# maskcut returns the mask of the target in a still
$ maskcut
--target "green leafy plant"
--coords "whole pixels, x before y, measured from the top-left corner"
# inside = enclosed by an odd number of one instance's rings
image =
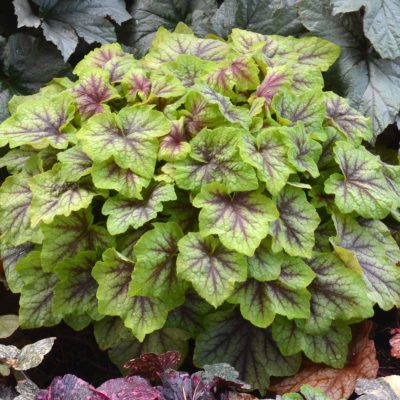
[[[376,1],[372,0],[351,1],[335,0],[324,0],[317,2],[310,0],[278,0],[226,0],[222,2],[211,0],[203,0],[194,2],[190,0],[153,0],[149,1],[137,0],[129,10],[134,18],[126,23],[127,34],[121,34],[120,39],[134,47],[138,51],[146,51],[157,28],[161,26],[172,29],[181,21],[189,24],[196,33],[203,36],[212,32],[225,38],[233,28],[247,29],[262,34],[300,35],[307,29],[313,34],[337,43],[342,48],[342,54],[335,66],[329,80],[329,85],[335,92],[348,97],[352,106],[371,118],[375,138],[390,124],[396,121],[400,111],[400,52],[399,3],[393,0]]]
[[[11,173],[0,188],[1,253],[8,286],[20,295],[20,327],[52,326],[63,320],[78,330],[93,322],[95,334],[101,348],[108,349],[113,360],[132,358],[148,351],[178,350],[185,356],[189,337],[195,339],[194,363],[200,365],[228,362],[239,371],[241,379],[264,391],[271,376],[288,376],[298,371],[303,356],[339,368],[345,364],[351,324],[372,316],[375,303],[386,310],[400,304],[400,250],[382,219],[399,216],[400,167],[387,164],[363,146],[373,139],[370,122],[338,95],[324,91],[322,74],[339,56],[339,47],[318,37],[288,38],[234,29],[228,40],[198,38],[182,23],[173,34],[161,27],[145,57],[138,61],[116,44],[105,45],[89,53],[74,69],[78,80],[56,79],[32,96],[14,96],[9,103],[10,117],[0,125],[0,143],[7,152],[0,162]]]
[[[342,49],[342,53],[329,76],[328,85],[335,92],[350,99],[350,104],[371,119],[375,138],[390,124],[394,123],[400,112],[400,69],[399,65],[400,49],[399,6],[396,0],[351,0],[323,0],[317,3],[311,0],[134,0],[78,1],[56,0],[49,2],[38,0],[10,0],[0,12],[0,54],[7,41],[15,54],[10,57],[6,54],[3,69],[0,73],[0,121],[7,117],[5,105],[12,94],[30,94],[33,88],[59,74],[69,66],[62,61],[68,60],[74,65],[92,48],[87,44],[119,42],[127,46],[132,53],[141,55],[145,54],[157,29],[162,26],[172,31],[181,21],[190,26],[195,33],[203,37],[211,33],[226,38],[233,28],[247,29],[262,34],[302,35],[308,31],[338,44]],[[50,62],[43,62],[43,57],[51,58]]]

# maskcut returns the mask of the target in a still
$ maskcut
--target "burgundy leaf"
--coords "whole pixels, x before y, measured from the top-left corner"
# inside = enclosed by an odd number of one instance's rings
[[[154,353],[147,353],[143,354],[138,358],[133,359],[127,362],[124,367],[130,369],[129,375],[138,375],[148,379],[151,381],[159,381],[159,374],[167,369],[172,368],[177,365],[180,360],[180,356],[179,352],[173,351],[168,351],[168,352],[158,355]]]
[[[395,328],[390,331],[391,334],[393,335],[389,342],[391,346],[391,356],[396,358],[400,359],[400,328]]]
[[[102,384],[97,390],[106,395],[109,400],[153,400],[162,399],[161,393],[157,390],[151,387],[145,379],[137,376],[131,376],[131,377],[111,379]]]

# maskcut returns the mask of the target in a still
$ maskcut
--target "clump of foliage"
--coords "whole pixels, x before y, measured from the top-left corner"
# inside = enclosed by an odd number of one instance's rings
[[[6,153],[0,162],[11,173],[0,188],[1,255],[9,288],[20,295],[20,323],[23,328],[50,326],[63,321],[78,330],[93,322],[100,348],[110,348],[113,360],[150,351],[179,350],[185,355],[189,338],[195,339],[194,361],[198,366],[226,361],[235,367],[243,380],[264,391],[271,376],[293,375],[299,368],[303,357],[338,368],[345,364],[351,335],[350,324],[372,316],[375,303],[386,310],[400,304],[400,250],[382,219],[399,215],[400,167],[386,164],[363,145],[374,139],[369,121],[335,93],[323,91],[323,74],[338,57],[339,47],[319,37],[287,38],[234,29],[227,42],[217,37],[198,39],[187,26],[179,25],[174,34],[160,28],[146,56],[139,61],[115,44],[105,45],[89,53],[73,70],[78,80],[56,79],[32,96],[14,96],[9,103],[10,117],[0,125],[0,143]]]
[[[172,29],[181,21],[189,24],[197,34],[206,35],[211,32],[225,38],[233,28],[247,29],[262,34],[299,35],[307,31],[338,44],[342,51],[329,80],[329,84],[335,92],[346,96],[354,107],[371,118],[375,137],[400,116],[400,6],[397,0],[384,0],[380,1],[368,0],[297,0],[226,0],[222,1],[208,0],[193,1],[189,0],[136,0],[130,9],[133,19],[126,22],[128,34],[120,35],[119,40],[129,44],[138,51],[146,51],[157,27],[161,26]]]
[[[203,36],[213,33],[226,38],[233,28],[240,28],[263,34],[300,35],[307,31],[336,43],[342,48],[342,53],[328,82],[335,92],[348,97],[352,106],[371,118],[375,137],[399,118],[400,106],[400,7],[397,0],[322,0],[318,2],[311,0],[106,0],[56,0],[49,2],[41,0],[7,0],[0,12],[0,52],[3,56],[3,66],[0,65],[0,121],[6,117],[6,103],[12,94],[26,94],[69,68],[67,59],[74,65],[90,48],[87,44],[119,42],[127,46],[136,54],[145,54],[156,31],[161,26],[172,31],[181,21],[188,24],[196,34]]]

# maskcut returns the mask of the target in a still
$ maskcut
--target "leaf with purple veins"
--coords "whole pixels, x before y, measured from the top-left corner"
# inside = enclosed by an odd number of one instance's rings
[[[199,215],[199,224],[200,232],[207,235],[212,234],[217,234],[222,243],[226,247],[239,252],[248,256],[252,256],[262,240],[267,236],[269,228],[269,223],[278,217],[278,213],[271,199],[258,192],[248,192],[230,193],[223,184],[215,184],[203,185],[201,192],[194,198],[193,205],[202,209]]]
[[[119,95],[116,89],[109,83],[110,77],[107,71],[98,68],[94,68],[86,71],[71,90],[71,91],[74,96],[77,103],[79,113],[82,119],[87,119],[96,114],[101,113],[109,109],[107,102],[120,96]]]
[[[233,291],[235,282],[240,282],[246,279],[247,266],[244,257],[238,253],[223,246],[220,241],[212,236],[204,237],[197,233],[189,233],[178,242],[179,254],[177,260],[177,269],[178,277],[182,278],[192,283],[197,293],[215,307],[219,306],[230,296]]]

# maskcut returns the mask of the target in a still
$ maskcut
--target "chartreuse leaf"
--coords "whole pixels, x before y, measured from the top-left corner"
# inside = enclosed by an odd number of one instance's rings
[[[105,161],[94,162],[92,169],[92,178],[95,186],[100,189],[112,189],[117,191],[127,198],[135,198],[142,199],[141,192],[143,188],[148,186],[150,180],[139,175],[129,169],[121,168],[111,157],[109,160]]]
[[[277,114],[278,121],[281,121],[285,124],[290,124],[294,125],[301,120],[308,131],[317,130],[315,131],[321,130],[322,124],[326,113],[321,90],[318,90],[309,91],[297,96],[288,90],[282,92],[275,96],[272,102],[271,107]]]
[[[296,326],[295,322],[283,317],[277,317],[272,326],[272,334],[274,339],[277,343],[282,354],[286,356],[297,354],[301,351],[310,359],[317,363],[324,363],[335,368],[343,368],[346,362],[348,350],[348,345],[351,339],[351,329],[345,325],[340,325],[332,326],[327,332],[319,334],[308,334]]]
[[[22,279],[23,283],[20,299],[20,305],[19,314],[20,326],[27,329],[32,328],[37,328],[43,326],[51,326],[59,323],[62,317],[56,310],[53,311],[52,306],[54,298],[54,288],[57,282],[57,278],[54,274],[44,272],[40,263],[40,251],[33,251],[19,261],[16,268]]]
[[[269,223],[278,217],[278,213],[274,204],[271,199],[258,192],[248,192],[230,193],[223,184],[213,183],[214,184],[203,185],[201,192],[193,199],[193,205],[202,209],[199,215],[199,224],[200,232],[206,235],[217,234],[223,245],[229,249],[235,250],[248,256],[252,256],[262,240],[267,236],[269,228]]]
[[[182,54],[176,57],[175,61],[171,61],[163,64],[162,69],[171,73],[187,88],[201,82],[203,77],[211,70],[215,69],[215,63],[205,60],[199,58],[191,55]]]
[[[244,160],[251,165],[256,168],[258,174],[258,178],[265,183],[268,190],[272,195],[277,195],[287,182],[290,174],[294,172],[293,168],[289,165],[287,153],[287,148],[284,143],[283,131],[279,128],[269,128],[261,130],[255,139],[252,135],[243,135],[240,142],[240,153]]]
[[[82,251],[73,258],[66,258],[57,264],[54,270],[58,280],[54,288],[54,295],[52,307],[55,312],[64,316],[71,314],[75,314],[80,315],[88,313],[92,319],[99,319],[99,315],[97,309],[97,301],[96,297],[97,283],[90,274],[97,260],[95,251]]]
[[[140,200],[132,199],[128,199],[120,195],[117,195],[106,200],[103,207],[102,211],[104,215],[108,215],[107,224],[108,231],[113,235],[125,232],[130,226],[136,229],[142,226],[147,222],[155,218],[158,212],[163,209],[163,202],[171,200],[176,200],[176,196],[173,185],[159,183],[153,185],[147,189]]]
[[[86,250],[96,250],[97,248],[104,250],[115,245],[115,239],[107,231],[104,227],[93,224],[93,217],[90,207],[70,214],[69,216],[57,216],[51,224],[44,224],[40,227],[43,233],[43,239],[41,255],[42,266],[45,271],[49,271],[53,270],[55,266],[65,258],[70,258],[75,256],[80,252]]]
[[[114,249],[108,249],[103,254],[103,261],[98,261],[92,271],[92,274],[99,286],[97,291],[98,307],[99,312],[104,315],[119,316],[123,319],[126,327],[130,328],[139,341],[143,341],[145,335],[161,328],[165,323],[169,309],[161,300],[142,296],[129,296],[128,292],[132,273],[134,267],[134,263]]]
[[[185,126],[190,134],[195,135],[204,128],[214,128],[223,125],[225,121],[219,110],[218,106],[207,101],[202,95],[197,92],[189,92],[184,98],[185,109],[178,111],[178,116],[185,116]]]
[[[311,294],[311,315],[302,325],[303,329],[311,333],[316,333],[326,331],[334,320],[350,320],[354,318],[367,318],[373,315],[372,301],[365,296],[366,290],[365,284],[361,276],[355,271],[345,266],[343,262],[335,254],[329,253],[313,253],[313,257],[305,261],[315,273],[315,278],[308,287]]]
[[[264,283],[251,278],[249,278],[243,283],[238,285],[235,289],[235,293],[227,300],[235,304],[240,304],[240,310],[243,317],[248,320],[254,325],[258,327],[265,328],[271,324],[275,317],[275,313],[268,297],[268,286]]]
[[[303,124],[300,122],[294,127],[284,129],[286,134],[285,139],[288,149],[288,159],[291,165],[298,171],[303,172],[307,171],[314,178],[318,176],[319,174],[317,163],[322,151],[322,146],[316,141],[311,138],[306,132]]]
[[[366,218],[384,218],[389,214],[393,207],[394,202],[391,190],[388,186],[383,174],[382,167],[378,157],[373,155],[363,147],[355,148],[352,144],[340,141],[336,143],[334,150],[336,161],[340,167],[342,174],[335,173],[328,178],[325,182],[325,192],[331,194],[335,194],[335,203],[341,212],[346,213],[350,213],[354,211],[358,214]]]
[[[279,276],[279,280],[283,283],[293,288],[303,288],[307,287],[314,278],[315,274],[305,262],[301,259],[297,257],[291,257],[284,255],[284,259],[281,266],[281,271]]]
[[[1,237],[2,243],[17,246],[26,242],[40,242],[41,238],[41,234],[38,228],[32,228],[30,218],[32,199],[32,193],[28,183],[31,174],[24,171],[17,174],[7,177],[0,188],[0,226],[2,234]],[[40,170],[40,162],[37,156],[33,156],[29,162],[31,168]]]
[[[24,169],[25,164],[28,159],[37,154],[37,150],[29,146],[21,146],[21,147],[13,149],[8,152],[2,157],[0,159],[0,168],[6,167],[8,172],[11,174],[16,174]]]
[[[72,98],[67,94],[64,93],[59,95],[45,98],[43,97],[38,100],[27,101],[23,107],[19,107],[17,111],[8,119],[0,125],[0,141],[3,141],[13,147],[24,145],[30,145],[35,148],[40,149],[49,146],[59,149],[64,149],[68,147],[68,143],[73,140],[75,129],[70,123],[74,116],[75,107]]]
[[[124,107],[117,115],[110,112],[104,112],[95,116],[85,123],[77,135],[82,142],[82,147],[85,153],[94,161],[107,161],[112,156],[116,164],[123,168],[129,168],[134,172],[146,178],[150,178],[153,176],[158,150],[158,142],[156,138],[167,134],[170,129],[170,124],[163,114],[154,110],[150,106],[132,107]]]
[[[301,94],[307,91],[313,90],[317,88],[324,88],[324,81],[322,73],[320,71],[303,66],[300,64],[298,64],[293,66],[294,69],[292,79],[293,81],[290,87],[296,94]]]
[[[295,40],[295,51],[299,54],[298,61],[301,64],[311,67],[315,67],[325,72],[336,60],[340,54],[340,47],[329,41],[315,36],[305,36]]]
[[[238,145],[242,131],[240,128],[218,128],[212,130],[208,129],[204,129],[190,142],[191,150],[189,157],[185,160],[179,161],[173,164],[175,169],[175,179],[178,186],[183,189],[199,190],[201,186],[207,183],[216,182],[223,183],[229,191],[241,191],[258,189],[258,182],[255,172],[251,166],[243,162],[238,152]]]
[[[382,162],[382,172],[388,186],[391,190],[393,196],[394,202],[394,207],[400,208],[400,165],[390,165]]]
[[[26,243],[22,245],[16,246],[11,246],[1,243],[0,246],[0,254],[2,262],[2,265],[8,288],[14,293],[20,293],[23,287],[23,282],[21,277],[19,273],[17,272],[16,267],[20,259],[24,258],[25,256],[33,250],[34,246],[32,243]]]
[[[369,299],[377,303],[382,309],[387,310],[400,303],[400,270],[397,265],[400,259],[400,252],[396,243],[390,234],[388,229],[382,223],[376,224],[369,224],[360,225],[354,218],[349,215],[343,215],[335,214],[334,221],[337,232],[336,238],[332,239],[336,252],[348,267],[354,270],[362,276],[366,285],[366,294]]]
[[[229,98],[212,89],[212,88],[206,85],[197,85],[196,88],[199,92],[209,103],[217,105],[221,113],[226,120],[232,123],[236,123],[243,127],[243,128],[248,129],[250,124],[250,119],[248,111],[244,108],[238,107],[233,105]]]
[[[372,138],[373,133],[369,119],[365,117],[359,112],[351,107],[348,103],[348,101],[332,92],[324,92],[324,99],[328,121],[346,137],[351,141],[357,144],[363,140],[370,141]]]
[[[108,105],[104,103],[119,97],[118,91],[109,83],[110,77],[108,72],[99,68],[94,68],[86,71],[80,78],[71,90],[72,94],[73,94],[77,104],[79,113],[82,118],[86,119],[98,113],[101,113],[109,109]]]
[[[91,173],[92,161],[82,149],[80,145],[76,145],[64,151],[57,154],[57,158],[61,164],[60,175],[63,180],[70,182],[76,182],[82,177]]]
[[[227,311],[220,311],[207,317],[207,329],[197,337],[194,355],[194,361],[197,366],[219,362],[226,362],[233,366],[239,373],[241,379],[249,383],[253,387],[265,391],[269,384],[269,376],[287,376],[296,373],[300,366],[301,360],[300,354],[286,357],[281,354],[272,338],[269,330],[257,328],[242,318],[238,312]]]
[[[29,180],[29,185],[33,195],[30,214],[32,227],[37,226],[40,222],[51,223],[56,215],[62,215],[69,216],[71,212],[80,210],[89,206],[94,196],[97,194],[89,181],[84,181],[80,183],[70,182],[65,182],[62,178],[60,172],[60,165],[58,164],[51,170],[34,176]]]
[[[159,159],[169,161],[176,161],[184,159],[190,153],[191,147],[188,142],[189,138],[185,131],[185,121],[184,117],[183,117],[176,121],[171,121],[171,129],[167,136],[163,137],[160,143],[160,146],[158,156]]]
[[[110,73],[110,82],[113,84],[117,83],[121,83],[126,73],[127,73],[132,69],[138,67],[139,63],[131,54],[125,53],[121,56],[114,57],[107,61],[103,68]]]
[[[263,240],[256,250],[253,256],[247,257],[248,271],[249,277],[255,278],[261,282],[266,281],[274,280],[278,278],[280,274],[281,270],[281,266],[286,256],[282,253],[273,253],[271,249],[270,239],[268,238]]]
[[[279,213],[279,218],[271,225],[271,233],[273,237],[272,248],[275,251],[283,249],[290,255],[295,256],[310,257],[315,242],[314,233],[320,221],[318,214],[313,206],[309,203],[303,190],[289,186],[286,186],[274,200]]]
[[[162,64],[168,61],[175,61],[178,55],[183,54],[193,55],[205,60],[214,61],[218,62],[224,60],[228,52],[228,47],[227,43],[217,40],[196,38],[193,34],[175,33],[171,33],[164,28],[159,28],[156,34],[148,53],[144,58],[145,67],[146,66],[151,69],[157,69]]]
[[[243,282],[246,278],[247,268],[244,256],[223,246],[220,241],[212,236],[204,237],[197,233],[189,233],[180,240],[178,244],[179,252],[177,259],[177,269],[178,277],[191,282],[197,293],[215,307],[220,305],[232,294],[235,282]]]
[[[129,295],[139,295],[160,298],[166,303],[176,307],[184,302],[184,295],[186,288],[186,283],[177,279],[176,272],[176,259],[178,251],[177,243],[183,235],[181,228],[174,222],[169,222],[165,223],[153,223],[154,229],[143,234],[134,247],[134,253],[136,260],[129,291]]]
[[[43,84],[47,83],[47,85],[40,87],[36,93],[30,94],[26,94],[31,92],[31,90],[27,91],[28,92],[22,91],[21,95],[16,94],[11,98],[7,106],[8,110],[10,114],[14,114],[21,105],[34,100],[38,101],[38,100],[47,98],[52,97],[64,91],[64,89],[73,85],[73,82],[69,80],[69,78],[66,77],[62,78],[54,78],[49,83],[45,82],[41,83]],[[20,93],[19,89],[16,93]],[[23,95],[23,93],[27,95]]]
[[[357,222],[363,227],[369,230],[384,249],[387,256],[392,262],[397,264],[400,259],[400,251],[399,247],[393,237],[391,232],[388,228],[383,222],[376,220],[366,220],[360,218]]]
[[[88,53],[75,67],[73,71],[74,74],[80,76],[85,74],[89,69],[94,68],[104,68],[108,62],[118,57],[126,56],[126,54],[118,43],[114,43],[110,44],[105,44],[99,48],[97,48]]]
[[[254,32],[248,31],[243,29],[233,28],[229,36],[229,41],[233,48],[235,50],[242,54],[252,53],[260,49],[265,45],[265,41],[266,37],[264,35]]]
[[[262,48],[262,54],[256,54],[256,59],[263,65],[264,63],[264,69],[270,67],[276,67],[294,63],[297,62],[299,56],[294,48],[295,44],[292,39],[288,41],[287,39],[277,35],[265,35],[264,38],[265,44]]]
[[[243,317],[249,320],[254,325],[265,329],[274,319],[276,314],[284,315],[291,319],[294,318],[308,318],[310,314],[310,294],[306,289],[315,276],[308,266],[300,258],[291,258],[287,256],[281,267],[281,276],[274,280],[264,281],[249,278],[243,283],[237,284],[234,293],[227,301],[236,304],[240,304],[240,309]]]
[[[151,75],[151,89],[150,96],[153,96],[167,99],[181,96],[185,94],[186,90],[182,83],[174,75],[170,74],[158,74],[156,73]]]
[[[258,68],[253,59],[247,56],[237,57],[236,56],[232,59],[231,57],[225,62],[218,64],[218,68],[214,68],[208,74],[205,80],[210,87],[219,92],[226,95],[231,96],[233,95],[232,89],[235,87],[237,91],[255,90],[259,83]]]

